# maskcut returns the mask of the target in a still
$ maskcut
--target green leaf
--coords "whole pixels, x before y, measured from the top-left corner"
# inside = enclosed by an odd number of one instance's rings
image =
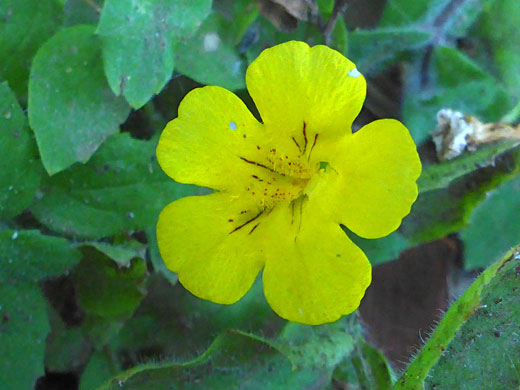
[[[501,184],[513,178],[520,173],[520,149],[516,148],[496,158],[494,166],[481,168],[463,177],[456,179],[445,189],[441,188],[436,190],[421,192],[412,207],[411,213],[404,219],[399,231],[408,239],[411,244],[417,244],[438,239],[466,227],[469,222],[471,214],[477,205],[485,199],[488,193]]]
[[[110,236],[120,232],[148,227],[155,224],[159,213],[168,203],[183,196],[200,194],[202,190],[198,187],[178,184],[166,176],[159,167],[156,161],[155,152],[156,142],[132,139],[126,132],[114,136],[107,141],[86,165],[76,165],[68,170],[48,179],[44,183],[44,193],[39,201],[31,209],[37,219],[54,230],[64,234],[93,239]]]
[[[46,369],[53,372],[75,372],[83,370],[88,361],[93,350],[99,350],[118,332],[140,303],[146,292],[145,286],[147,275],[145,262],[139,256],[139,251],[120,246],[112,246],[106,243],[85,243],[78,245],[84,256],[69,278],[63,278],[58,281],[45,284],[45,293],[51,302],[49,309],[49,316],[51,324],[51,331],[47,339],[45,362]],[[58,315],[58,311],[69,319],[68,323]],[[67,300],[63,300],[62,296],[68,296]],[[71,312],[75,313],[72,318]]]
[[[45,337],[50,330],[46,310],[46,302],[39,290],[37,285],[27,282],[20,282],[13,286],[2,276],[0,283],[0,290],[2,303],[0,310],[2,321],[0,336],[0,342],[2,346],[2,359],[0,363],[0,379],[5,390],[15,390],[24,388],[29,389],[33,387],[37,378],[44,374],[44,367]]]
[[[461,232],[461,237],[464,243],[464,260],[465,268],[470,270],[487,266],[499,256],[520,241],[520,225],[516,217],[520,215],[520,175],[512,180],[501,185],[494,191],[475,209],[468,227]]]
[[[173,285],[159,274],[153,273],[149,279],[147,296],[131,319],[126,323],[117,336],[110,344],[115,360],[119,361],[123,360],[127,366],[141,363],[144,359],[158,359],[156,357],[173,356],[178,360],[192,359],[208,347],[214,338],[223,331],[229,328],[269,335],[279,330],[283,321],[272,312],[263,295],[262,284],[257,281],[249,292],[238,302],[232,305],[221,305],[199,299],[188,292],[179,284]]]
[[[104,0],[92,0],[91,2],[83,0],[66,0],[64,7],[64,26],[72,26],[78,24],[88,24],[97,25],[99,18],[99,11],[102,8]],[[97,4],[99,10],[95,8],[92,4]]]
[[[93,354],[80,378],[79,390],[91,390],[96,389],[106,382],[116,374],[113,370],[113,366],[112,362],[105,353],[98,352]]]
[[[501,85],[478,65],[462,53],[455,49],[447,47],[438,47],[433,50],[431,66],[432,71],[428,75],[431,84],[425,87],[412,76],[409,80],[403,107],[403,122],[407,125],[417,145],[422,143],[434,129],[434,121],[439,110],[447,107],[477,117],[484,122],[496,122],[508,111],[511,106],[510,98]],[[418,67],[417,74],[421,74]]]
[[[38,231],[26,231],[4,230],[0,232],[0,246],[2,250],[0,254],[0,345],[2,345],[2,358],[0,362],[0,381],[6,390],[13,390],[33,388],[36,379],[44,373],[43,365],[45,349],[45,339],[49,330],[49,325],[46,309],[46,302],[41,293],[37,282],[42,278],[55,276],[64,272],[79,260],[80,253],[65,239],[41,235]]]
[[[520,314],[517,302],[520,285],[518,275],[520,264],[519,247],[515,247],[503,258],[483,272],[460,298],[452,305],[431,336],[395,385],[395,390],[422,389],[426,379],[428,389],[470,389],[483,388],[492,382],[495,389],[512,389],[518,387],[518,372],[515,373],[515,362],[506,357],[515,358],[520,354],[520,344],[517,336]],[[447,375],[451,376],[451,386],[447,379]],[[500,332],[497,338],[496,331]]]
[[[386,390],[391,389],[394,381],[394,374],[390,366],[381,352],[377,348],[373,347],[360,338],[356,343],[356,347],[351,356],[343,361],[335,370],[333,376],[335,384],[340,385],[347,389],[354,388],[376,390]]]
[[[317,5],[321,15],[326,18],[330,17],[331,14],[333,10],[334,4],[334,0],[317,0]]]
[[[388,65],[389,63],[397,60],[397,55],[406,50],[412,50],[420,48],[427,44],[431,38],[431,34],[427,32],[412,28],[404,27],[406,28],[392,28],[369,30],[357,30],[350,33],[348,40],[348,56],[362,73],[367,74],[373,73],[381,69],[383,65]]]
[[[103,56],[107,78],[113,92],[117,95],[123,95],[133,108],[141,108],[153,95],[159,93],[171,76],[174,68],[174,43],[176,39],[184,37],[194,32],[210,12],[212,1],[208,0],[187,1],[183,0],[149,0],[136,3],[122,0],[106,0],[102,12],[97,32],[103,41]]]
[[[145,262],[142,258],[134,257],[126,266],[122,266],[115,262],[104,253],[92,246],[86,245],[82,247],[83,258],[74,271],[73,277],[75,282],[80,306],[87,314],[82,328],[97,349],[105,345],[121,328],[130,317],[146,295],[146,283],[148,275]]]
[[[498,68],[499,73],[499,77],[510,93],[514,95],[516,99],[520,99],[520,72],[517,71],[520,69],[520,33],[518,29],[518,21],[520,17],[520,3],[515,0],[494,0],[489,8],[482,18],[482,22],[476,32],[480,36],[486,40],[486,47],[491,50],[494,61]]]
[[[224,332],[211,344],[207,351],[194,360],[183,363],[171,363],[147,364],[135,367],[126,372],[119,374],[102,388],[111,389],[121,385],[136,389],[153,388],[159,390],[174,387],[189,389],[226,389],[239,387],[243,389],[279,389],[324,388],[330,383],[334,367],[352,351],[354,335],[358,335],[360,329],[353,318],[345,318],[335,323],[315,327],[290,323],[286,326],[279,339],[274,341],[240,331],[233,330]]]
[[[438,15],[439,15],[449,2],[451,0],[444,0],[433,2],[429,0],[418,0],[411,2],[404,0],[388,0],[383,12],[380,23],[381,27],[394,26],[404,26],[414,24],[424,21],[433,20]]]
[[[425,381],[425,389],[458,389],[462,390],[483,389],[492,384],[493,390],[507,390],[520,388],[520,341],[518,333],[520,321],[520,306],[518,302],[518,292],[520,288],[520,253],[517,247],[515,252],[509,254],[505,261],[501,261],[496,274],[482,290],[480,294],[479,304],[470,312],[471,316],[458,330],[455,336],[429,373]]]
[[[61,25],[63,17],[63,7],[59,0],[48,0],[44,1],[36,0],[0,0],[0,80],[6,80],[17,95],[25,100],[27,92],[27,82],[32,59],[40,45],[56,32]]]
[[[62,238],[42,235],[38,230],[1,230],[0,235],[1,248],[0,259],[2,266],[0,270],[3,280],[9,278],[16,282],[36,282],[43,278],[57,276],[65,272],[79,260],[80,254],[68,241]]]
[[[334,323],[315,326],[304,325],[290,322],[286,324],[275,343],[280,350],[298,367],[316,368],[320,367],[329,375],[333,374],[331,370],[335,367],[353,351],[356,339],[362,330],[356,320],[356,315],[348,317],[344,317]]]
[[[0,155],[5,157],[0,162],[0,208],[0,219],[6,219],[17,215],[30,205],[39,186],[42,171],[41,166],[37,158],[37,151],[36,144],[28,127],[26,118],[14,95],[5,82],[0,84]]]
[[[465,182],[457,182],[451,188],[426,192],[420,195],[413,205],[411,213],[404,219],[399,230],[403,235],[409,239],[411,246],[441,238],[449,234],[457,231],[466,226],[469,221],[469,216],[474,208],[485,196],[485,191],[483,188],[473,192],[467,188]]]
[[[362,377],[366,378],[366,382],[369,389],[380,390],[390,389],[394,381],[395,381],[394,374],[391,367],[380,350],[362,341],[358,343],[356,354],[355,354],[353,359],[358,372],[358,378]]]
[[[457,158],[428,166],[423,171],[418,181],[419,193],[448,187],[452,181],[476,170],[488,166],[493,165],[497,156],[517,146],[519,142],[511,141],[507,141],[481,146],[476,152],[467,152]]]
[[[389,0],[386,5],[380,23],[380,27],[401,26],[407,26],[411,25],[420,26],[423,30],[428,30],[435,34],[437,42],[443,41],[448,37],[455,37],[464,36],[469,28],[474,22],[486,6],[495,0],[470,0],[462,1],[442,0],[438,1],[422,0],[416,0],[412,2],[405,0]]]
[[[158,390],[175,388],[192,389],[211,389],[215,390],[237,388],[255,390],[265,388],[276,390],[311,388],[321,388],[326,382],[327,378],[320,377],[321,371],[295,367],[290,360],[271,343],[262,338],[238,331],[227,331],[216,339],[204,354],[193,360],[186,363],[149,363],[135,367],[126,372],[120,374],[99,389],[118,389],[122,386],[136,390],[152,388]]]
[[[217,85],[233,90],[245,88],[245,63],[234,44],[234,39],[232,25],[225,19],[217,14],[212,14],[203,24],[194,38],[182,42],[177,48],[177,63],[176,70],[202,84]]]
[[[63,373],[83,370],[82,369],[88,361],[91,353],[91,345],[88,341],[81,327],[77,326],[67,326],[53,307],[48,305],[48,314],[51,330],[46,339],[45,358],[45,367],[47,371],[58,373]]]
[[[88,245],[94,248],[108,257],[120,266],[130,266],[131,260],[137,257],[144,259],[145,257],[145,246],[137,241],[126,241],[118,245],[110,244],[103,242],[95,242],[82,243],[80,246]]]
[[[229,31],[233,38],[233,43],[238,44],[249,38],[245,36],[248,30],[257,19],[259,14],[259,5],[256,1],[248,0],[232,0],[232,7],[231,7],[225,3],[221,3],[221,7],[225,8],[221,12],[231,22],[226,25],[226,32]],[[233,11],[231,16],[227,15],[230,8]],[[219,3],[215,3],[217,10]]]
[[[120,266],[103,253],[90,246],[84,246],[82,250],[84,257],[74,271],[74,278],[77,286],[80,305],[87,313],[109,318],[121,318],[126,317],[134,311],[145,295],[145,285],[147,273],[146,264],[141,258],[134,258],[128,266]]]
[[[117,97],[112,94],[105,80],[102,67],[100,44],[92,26],[74,26],[60,31],[42,46],[35,57],[31,71],[29,86],[29,122],[35,133],[44,167],[51,175],[63,170],[76,162],[86,162],[108,136],[118,131],[118,127],[126,118],[129,112],[129,108],[123,99]]]
[[[343,18],[339,18],[333,28],[331,36],[331,41],[329,46],[334,49],[342,53],[346,53],[349,41],[349,35],[346,24]]]

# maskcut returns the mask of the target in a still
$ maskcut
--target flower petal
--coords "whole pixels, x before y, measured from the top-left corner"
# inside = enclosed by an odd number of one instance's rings
[[[291,321],[312,325],[335,321],[340,317],[356,310],[371,280],[371,266],[363,252],[353,243],[337,224],[324,220],[317,209],[308,201],[303,206],[300,214],[297,209],[295,219],[291,207],[279,205],[272,213],[269,220],[272,237],[271,244],[266,249],[268,255],[263,275],[264,292],[267,300],[275,312],[280,316]]]
[[[398,120],[384,119],[375,121],[367,125],[350,137],[346,137],[338,146],[338,150],[331,153],[330,169],[313,191],[312,196],[319,198],[324,212],[330,211],[331,216],[361,237],[370,238],[379,238],[387,235],[398,228],[402,220],[410,211],[411,206],[418,196],[416,181],[421,171],[421,164],[413,141],[407,129]]]
[[[248,89],[259,111],[267,130],[275,136],[287,138],[294,136],[301,146],[305,141],[302,136],[302,123],[306,122],[308,142],[312,142],[314,135],[319,133],[321,138],[342,135],[351,132],[351,124],[360,111],[366,95],[366,83],[364,78],[357,70],[354,64],[338,52],[323,45],[315,46],[311,48],[304,42],[292,41],[264,50],[259,56],[247,69],[246,82]]]
[[[218,189],[235,189],[242,186],[246,177],[250,182],[251,166],[241,161],[240,157],[253,161],[263,160],[266,151],[256,148],[265,144],[266,140],[262,125],[258,122],[239,98],[231,92],[219,87],[210,86],[196,89],[188,93],[179,106],[178,117],[170,122],[162,133],[157,150],[158,161],[164,171],[177,182],[193,184]]]
[[[240,199],[233,199],[229,196],[221,193],[216,193],[211,195],[183,198],[170,204],[161,212],[157,227],[157,236],[160,252],[167,267],[178,274],[179,280],[185,288],[198,297],[222,304],[230,304],[239,300],[250,288],[263,265],[262,251],[255,240],[255,236],[248,235],[251,228],[250,224],[246,224],[241,228],[236,229],[253,217],[244,212],[250,207]]]

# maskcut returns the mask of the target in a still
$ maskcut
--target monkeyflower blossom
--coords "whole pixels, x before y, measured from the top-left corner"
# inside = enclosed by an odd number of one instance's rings
[[[225,89],[213,86],[198,88],[188,93],[179,106],[178,117],[168,124],[161,136],[157,150],[158,161],[164,171],[177,182],[208,187],[216,191],[208,195],[187,197],[170,203],[160,214],[157,229],[158,245],[166,266],[178,274],[180,283],[194,295],[221,304],[233,304],[246,294],[261,270],[265,297],[274,311],[283,318],[305,324],[320,324],[333,321],[356,310],[371,280],[371,266],[365,255],[341,229],[342,224],[359,236],[371,239],[383,237],[396,230],[418,195],[416,181],[422,169],[415,145],[408,131],[399,121],[390,119],[376,120],[352,134],[351,125],[361,109],[366,93],[366,82],[353,63],[336,51],[321,45],[310,47],[304,42],[292,41],[264,50],[246,71],[246,85],[261,117],[260,123],[237,96]]]

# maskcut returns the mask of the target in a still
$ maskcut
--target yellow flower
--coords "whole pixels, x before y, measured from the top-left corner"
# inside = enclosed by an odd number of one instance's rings
[[[247,70],[246,84],[264,123],[259,123],[238,97],[223,88],[210,86],[192,90],[180,104],[178,117],[169,123],[162,134],[157,150],[159,163],[166,173],[177,182],[209,187],[217,191],[209,195],[183,198],[168,205],[161,213],[157,228],[159,249],[168,268],[177,273],[183,286],[198,297],[222,304],[233,304],[248,291],[262,268],[264,291],[267,300],[275,312],[285,319],[306,324],[319,324],[333,321],[356,310],[371,280],[371,266],[364,254],[340,228],[341,223],[358,235],[367,238],[382,238],[398,228],[417,196],[416,179],[420,176],[421,166],[414,143],[405,127],[399,121],[387,119],[372,122],[353,135],[350,126],[361,109],[366,93],[366,82],[353,63],[337,52],[325,46],[309,47],[306,43],[293,41],[264,50]]]

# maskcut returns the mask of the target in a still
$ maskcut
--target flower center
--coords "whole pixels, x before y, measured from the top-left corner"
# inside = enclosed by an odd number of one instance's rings
[[[246,187],[246,193],[254,197],[260,210],[268,210],[273,208],[278,204],[285,201],[292,201],[301,197],[305,194],[305,190],[312,178],[320,169],[320,163],[310,159],[319,138],[318,132],[309,134],[305,121],[300,134],[290,136],[285,143],[281,143],[274,147],[257,146],[258,158],[251,159],[240,157],[243,162],[252,166],[252,176]]]
[[[319,133],[309,133],[304,122],[301,132],[298,136],[292,135],[284,140],[278,140],[276,147],[267,146],[263,144],[257,144],[255,148],[246,155],[238,156],[242,163],[248,165],[248,177],[244,184],[244,197],[253,197],[253,202],[256,206],[242,211],[237,215],[232,216],[227,220],[230,224],[230,234],[242,233],[251,234],[257,231],[257,227],[262,223],[279,204],[284,203],[291,209],[291,224],[295,224],[296,219],[301,218],[303,204],[314,187],[319,180],[320,162],[311,158],[314,149],[319,139]]]

